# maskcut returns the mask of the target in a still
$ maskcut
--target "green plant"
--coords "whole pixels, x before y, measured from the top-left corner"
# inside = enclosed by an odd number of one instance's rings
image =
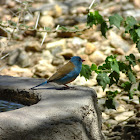
[[[130,99],[134,98],[133,97],[133,93],[134,95],[136,90],[140,91],[140,82],[139,84],[137,88],[138,89],[131,89],[133,84],[134,84],[139,81],[138,80],[136,76],[136,73],[131,69],[136,65],[140,62],[140,59],[136,60],[134,54],[130,54],[129,56],[125,56],[125,61],[119,61],[116,59],[117,57],[115,54],[114,56],[112,55],[107,57],[104,64],[100,66],[93,64],[91,66],[83,65],[80,75],[85,77],[87,80],[91,76],[91,72],[94,71],[97,73],[97,77],[96,78],[98,85],[102,86],[102,87],[104,91],[107,85],[110,87],[113,85],[115,85],[122,89],[122,91],[127,92]],[[94,23],[94,25],[100,24],[100,29],[103,36],[106,37],[106,32],[110,29],[111,29],[113,25],[117,27],[119,29],[121,25],[122,24],[125,28],[125,33],[129,33],[134,43],[136,43],[136,46],[140,53],[140,23],[137,21],[136,21],[134,17],[130,16],[125,19],[119,15],[118,14],[114,14],[114,15],[109,17],[109,26],[107,23],[99,13],[100,12],[96,11],[94,12],[89,12],[87,18],[87,26],[88,26],[92,27]],[[114,97],[119,93],[116,89],[115,91],[106,91],[106,100],[105,105],[109,108],[115,108],[114,99]],[[128,77],[127,80],[128,81],[122,82],[122,79],[120,79],[120,73],[123,73]]]
[[[131,38],[136,45],[137,48],[140,53],[140,22],[136,20],[133,16],[129,16],[125,19],[121,16],[117,14],[115,14],[109,17],[107,22],[98,11],[92,12],[90,12],[90,8],[91,8],[94,2],[95,1],[93,1],[88,10],[89,11],[87,17],[87,25],[84,29],[80,29],[76,26],[69,28],[64,26],[60,26],[56,29],[52,29],[49,27],[45,27],[41,30],[37,30],[37,26],[39,17],[39,15],[36,22],[36,26],[27,26],[25,22],[21,20],[21,16],[22,18],[25,12],[26,13],[30,12],[28,8],[30,6],[28,1],[27,3],[26,1],[20,3],[20,9],[19,7],[17,16],[19,17],[18,22],[17,22],[10,20],[8,22],[4,22],[0,19],[0,26],[8,33],[13,35],[16,32],[18,32],[22,30],[25,31],[48,32],[46,33],[53,32],[70,32],[79,33],[89,29],[90,27],[91,29],[93,25],[100,25],[100,30],[103,36],[106,37],[106,32],[115,26],[119,29],[122,25],[125,29],[125,33],[126,33],[130,34]],[[112,55],[107,57],[104,64],[100,66],[93,64],[91,66],[85,65],[82,66],[82,69],[80,75],[86,77],[84,78],[89,79],[91,75],[91,72],[94,71],[98,74],[96,78],[98,85],[102,86],[103,90],[105,90],[107,86],[111,87],[111,86],[115,85],[122,89],[122,91],[127,92],[130,98],[131,99],[137,90],[140,91],[140,83],[137,78],[135,72],[133,71],[133,67],[139,63],[140,63],[140,59],[136,60],[134,54],[130,54],[129,56],[125,56],[125,61],[118,61],[116,58],[118,57]],[[115,91],[106,91],[106,103],[105,103],[108,108],[115,108],[114,99],[114,97],[119,93],[116,89]],[[128,80],[123,82],[120,78],[120,73],[124,73],[128,78],[126,79]],[[135,89],[131,89],[133,84],[137,83],[135,82],[139,82],[138,87]],[[10,28],[13,30],[12,32],[7,29]],[[43,41],[44,40],[46,36],[45,37],[44,35]],[[19,30],[14,30],[17,29]]]
[[[119,30],[121,23],[122,25],[125,29],[125,33],[129,33],[134,43],[136,43],[136,46],[138,49],[140,53],[140,21],[136,21],[136,20],[133,16],[129,16],[125,19],[123,19],[123,17],[117,14],[113,14],[115,15],[109,17],[109,26],[107,23],[99,13],[100,12],[97,11],[93,12],[89,12],[87,16],[87,26],[88,26],[92,27],[94,23],[94,25],[100,24],[101,25],[100,28],[101,32],[104,37],[106,37],[106,32],[113,27],[113,25],[117,27]]]
[[[130,90],[132,86],[132,85],[136,83],[136,75],[132,69],[136,64],[136,60],[134,55],[132,54],[128,55],[130,56],[125,56],[126,60],[122,62],[123,61],[119,61],[115,58],[117,57],[116,55],[114,56],[112,55],[107,57],[104,64],[100,66],[98,66],[94,64],[90,65],[92,66],[90,67],[87,65],[83,65],[82,70],[80,74],[82,76],[84,76],[87,80],[91,76],[91,72],[94,71],[97,73],[97,77],[96,78],[98,85],[102,86],[102,87],[104,91],[108,84],[109,88],[110,87],[113,85],[115,85],[122,89],[122,91],[123,91],[127,92],[131,100],[133,97],[134,92],[135,94],[135,90],[139,90],[140,89]],[[106,106],[109,108],[115,108],[114,103],[114,97],[119,93],[116,89],[115,91],[107,91],[106,94],[107,95],[106,98],[107,98],[106,102]],[[128,81],[122,82],[122,79],[120,79],[120,73],[123,73],[128,77],[127,80]]]

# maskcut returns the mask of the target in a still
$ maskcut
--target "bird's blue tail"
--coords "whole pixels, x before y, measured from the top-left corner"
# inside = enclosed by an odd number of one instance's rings
[[[47,83],[47,81],[44,82],[38,85],[31,88],[30,87],[31,90],[35,88],[43,85]]]

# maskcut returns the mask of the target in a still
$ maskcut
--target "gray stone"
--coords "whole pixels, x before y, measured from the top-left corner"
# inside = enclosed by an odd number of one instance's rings
[[[23,67],[27,67],[30,66],[31,62],[31,61],[28,54],[24,51],[21,51],[21,52],[18,57],[17,65],[20,65],[18,66],[25,68]]]
[[[116,120],[119,122],[127,120],[128,118],[134,115],[134,111],[128,111],[124,112],[116,116],[115,119]]]
[[[123,39],[118,35],[114,32],[112,31],[108,32],[110,33],[109,39],[110,37],[110,43],[113,47],[119,49],[117,48],[121,48],[125,53],[129,51],[131,47],[128,43],[128,42]]]
[[[54,2],[52,3],[42,4],[42,5],[35,8],[31,7],[30,10],[33,12],[37,11],[41,11],[43,14],[43,11],[49,11],[53,10],[56,5],[60,6],[61,9],[62,7],[62,13],[64,14],[68,14],[69,12],[69,6],[63,2],[58,2],[56,0],[54,4]]]
[[[44,16],[41,16],[40,21],[40,25],[43,27],[48,27],[53,28],[55,24],[54,25],[54,21],[53,17],[52,17],[48,15]]]
[[[104,138],[101,132],[101,114],[98,108],[97,103],[97,99],[95,91],[89,88],[83,87],[75,87],[68,89],[64,89],[63,86],[55,86],[51,84],[47,84],[46,86],[40,87],[36,90],[30,90],[28,89],[44,81],[40,79],[17,78],[6,76],[0,76],[0,97],[1,99],[17,101],[26,105],[35,104],[28,107],[27,106],[16,110],[5,112],[0,113],[0,139],[11,140],[71,140],[103,140]]]
[[[16,49],[12,51],[9,56],[8,61],[8,65],[14,65],[17,61],[17,59],[21,51],[20,49]]]
[[[55,55],[53,56],[57,55],[57,54],[62,52],[62,47],[60,46],[58,46],[54,48],[51,50],[52,55]]]
[[[25,49],[28,53],[28,51],[36,52],[40,52],[41,50],[41,46],[39,42],[37,41],[26,41],[25,44]]]
[[[7,0],[1,0],[0,3],[0,5],[3,5],[7,3]]]
[[[64,57],[59,55],[57,55],[53,58],[52,63],[52,65],[57,66],[63,65],[65,61]]]
[[[47,60],[43,59],[38,62],[40,63],[34,66],[34,70],[33,71],[36,76],[46,78],[50,77],[56,70],[56,68],[52,65],[49,63],[47,63],[51,60]]]
[[[8,61],[8,65],[12,65],[16,64],[20,66],[21,67],[26,67],[30,66],[31,62],[30,64],[30,59],[27,53],[21,49],[16,49],[10,53]]]
[[[95,51],[94,53],[89,56],[90,61],[98,65],[105,61],[106,57],[101,51]]]
[[[128,10],[123,12],[123,14],[125,17],[130,16],[132,16],[138,20],[140,20],[140,9],[134,9],[136,10],[132,9],[134,10]]]

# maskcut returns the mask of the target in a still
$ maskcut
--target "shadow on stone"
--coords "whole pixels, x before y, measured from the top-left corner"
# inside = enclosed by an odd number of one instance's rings
[[[1,87],[0,92],[0,99],[3,100],[15,102],[25,105],[29,105],[27,106],[35,104],[40,101],[39,97],[38,96],[34,94],[30,94],[28,91],[22,90],[7,89],[2,89]]]
[[[103,140],[104,138],[101,131],[102,120],[101,119],[101,113],[98,107],[96,94],[94,90],[89,88],[83,87],[76,87],[65,90],[62,90],[62,86],[54,88],[51,84],[48,84],[37,90],[28,90],[39,83],[43,82],[42,80],[36,79],[17,78],[13,77],[0,76],[0,92],[1,92],[0,96],[7,99],[11,99],[27,105],[32,105],[30,106],[26,106],[22,108],[16,110],[5,112],[0,113],[0,139],[11,140],[27,140]]]

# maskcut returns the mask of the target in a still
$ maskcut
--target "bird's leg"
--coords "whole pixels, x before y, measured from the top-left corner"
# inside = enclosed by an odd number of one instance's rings
[[[71,87],[65,84],[64,84],[66,89],[77,89],[75,87]]]
[[[66,87],[63,87],[64,90],[69,89],[71,88],[67,85],[66,84],[62,84]]]
[[[64,84],[67,88],[70,88],[68,85]]]

